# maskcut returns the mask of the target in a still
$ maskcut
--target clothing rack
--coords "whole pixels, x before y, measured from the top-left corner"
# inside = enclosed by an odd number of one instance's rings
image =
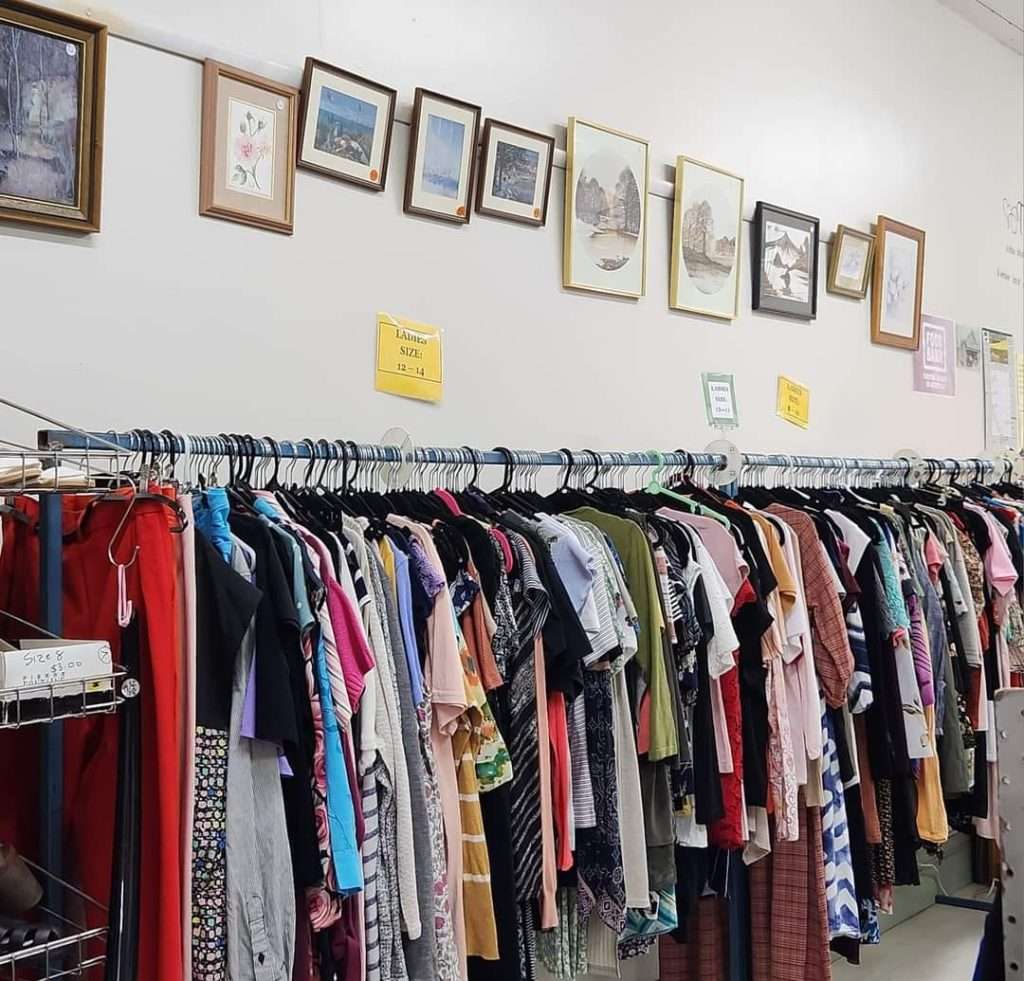
[[[171,467],[192,457],[227,459],[232,469],[255,458],[307,462],[307,482],[316,463],[379,467],[394,464],[396,476],[403,466],[464,466],[472,469],[474,481],[481,466],[504,466],[507,480],[514,473],[535,474],[541,467],[560,467],[567,473],[592,474],[592,479],[628,468],[674,468],[689,475],[698,469],[719,485],[755,481],[774,470],[773,483],[802,475],[824,484],[876,479],[909,484],[935,480],[941,475],[955,481],[965,474],[968,479],[1009,479],[1013,473],[1015,458],[924,459],[911,452],[887,458],[845,457],[744,453],[722,440],[699,452],[561,450],[539,451],[498,447],[489,450],[455,447],[368,444],[326,439],[278,440],[238,434],[200,435],[138,429],[127,432],[92,432],[71,428],[40,429],[37,436],[38,458],[56,464],[73,458],[89,472],[94,462],[116,472],[121,468],[120,454],[142,456],[142,473],[160,457],[170,457]],[[58,491],[39,491],[40,590],[42,626],[59,636],[62,628],[62,508]],[[46,727],[42,751],[42,858],[53,875],[62,874],[61,835],[63,811],[63,741],[60,721]],[[31,457],[31,450],[18,454],[3,450],[6,456]],[[4,493],[36,492],[35,488],[22,487]]]
[[[973,474],[977,479],[996,474],[1001,465],[1004,477],[1009,477],[1014,463],[1010,458],[988,459],[983,457],[960,459],[920,458],[917,454],[886,458],[815,456],[782,454],[740,453],[733,444],[714,443],[715,451],[624,451],[567,450],[541,451],[497,447],[490,450],[462,447],[418,446],[405,450],[398,445],[358,444],[350,441],[306,438],[294,441],[238,434],[196,435],[138,429],[127,432],[87,432],[80,430],[52,429],[38,431],[39,450],[110,450],[113,446],[130,453],[215,457],[247,459],[251,457],[296,460],[365,463],[459,464],[516,468],[589,466],[598,470],[623,467],[701,467],[719,471],[755,471],[768,468],[833,472],[839,477],[852,473],[886,473],[912,480],[924,474],[954,476]]]

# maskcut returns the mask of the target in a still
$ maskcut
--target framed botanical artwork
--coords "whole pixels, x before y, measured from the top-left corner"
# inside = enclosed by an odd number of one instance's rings
[[[924,231],[879,215],[875,229],[876,246],[873,269],[871,319],[871,338],[874,343],[914,350],[918,347],[919,341],[923,278],[925,238]]]
[[[95,22],[16,0],[0,0],[0,219],[85,232],[99,232],[100,225],[107,28]]]
[[[818,264],[819,219],[758,201],[755,208],[752,230],[752,308],[812,321],[816,315]]]
[[[200,214],[230,220],[288,234],[293,233],[296,141],[299,91],[293,87],[208,59],[204,67],[200,192]]]
[[[563,247],[563,286],[636,298],[644,296],[646,284],[646,208],[649,179],[649,149],[646,141],[604,126],[570,117],[567,125],[565,212]]]
[[[545,224],[547,212],[555,143],[554,138],[488,118],[483,128],[481,172],[477,184],[476,208],[479,213],[540,226]]]
[[[853,298],[863,299],[866,295],[871,275],[875,239],[873,235],[852,229],[844,225],[838,225],[831,242],[826,287],[829,292]]]
[[[744,182],[742,178],[721,169],[684,156],[678,156],[676,166],[675,195],[669,301],[672,308],[732,320],[737,314],[739,289],[740,237],[741,232]]]
[[[298,149],[298,166],[377,191],[384,191],[386,181],[397,93],[395,89],[382,85],[308,56],[304,68]]]
[[[415,94],[403,211],[458,223],[468,223],[471,217],[470,206],[472,186],[475,175],[481,111],[480,107],[417,87]]]

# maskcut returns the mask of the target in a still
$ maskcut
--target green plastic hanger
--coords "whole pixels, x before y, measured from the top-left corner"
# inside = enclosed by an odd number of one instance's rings
[[[660,451],[652,450],[648,453],[654,456],[657,461],[657,467],[645,489],[648,494],[665,496],[686,505],[699,515],[712,518],[723,524],[726,529],[731,529],[731,524],[726,517],[706,507],[690,497],[678,493],[662,485],[658,478],[665,467],[664,456]]]

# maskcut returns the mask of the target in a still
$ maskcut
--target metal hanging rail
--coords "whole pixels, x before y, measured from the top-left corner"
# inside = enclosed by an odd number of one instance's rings
[[[109,450],[116,447],[127,452],[229,457],[273,457],[284,460],[348,460],[362,462],[406,462],[428,464],[465,461],[482,466],[565,466],[570,463],[603,467],[644,466],[693,466],[723,468],[736,461],[744,468],[787,468],[805,470],[833,470],[842,472],[881,471],[907,473],[924,464],[931,473],[992,475],[998,467],[986,458],[952,459],[875,458],[743,453],[733,462],[726,453],[676,451],[615,451],[573,450],[541,451],[501,448],[486,450],[463,447],[418,446],[404,454],[399,446],[324,439],[282,440],[238,434],[198,435],[175,433],[171,431],[91,432],[61,429],[45,429],[38,432],[39,451],[67,450]],[[1011,462],[1004,461],[1008,474]]]

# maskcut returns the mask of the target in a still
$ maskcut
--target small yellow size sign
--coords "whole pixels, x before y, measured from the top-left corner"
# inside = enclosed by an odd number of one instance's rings
[[[809,425],[809,410],[810,392],[809,388],[781,374],[778,378],[777,401],[777,415],[789,422],[806,429]]]
[[[375,381],[375,386],[378,391],[431,402],[440,402],[443,392],[443,364],[442,333],[440,328],[378,312]]]

